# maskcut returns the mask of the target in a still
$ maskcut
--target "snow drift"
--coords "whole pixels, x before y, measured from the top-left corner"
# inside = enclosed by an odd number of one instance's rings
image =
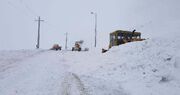
[[[100,92],[101,94],[97,94],[99,95],[110,95],[108,94],[116,95],[120,95],[120,93],[122,93],[121,95],[179,95],[180,93],[180,73],[179,75],[180,67],[180,58],[179,54],[180,54],[179,48],[180,46],[179,42],[180,40],[176,39],[177,40],[163,39],[148,39],[148,40],[141,42],[136,42],[130,43],[112,48],[108,53],[102,55],[104,56],[99,63],[101,63],[101,66],[95,71],[90,73],[90,76],[92,76],[96,78],[95,80],[99,82],[99,84],[95,82],[98,86],[94,85],[91,87],[94,87],[94,90],[100,90],[96,92],[92,95],[95,95],[95,93]],[[106,91],[102,94],[102,89],[104,91]],[[98,81],[103,80],[100,82]]]

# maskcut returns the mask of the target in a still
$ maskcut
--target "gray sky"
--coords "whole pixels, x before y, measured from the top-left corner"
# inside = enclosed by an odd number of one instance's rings
[[[174,29],[176,31],[180,26],[180,19],[179,21],[180,13],[179,14],[180,6],[179,8],[180,0],[0,0],[0,13],[1,11],[0,20],[0,50],[9,49],[34,49],[36,44],[37,34],[37,22],[33,21],[39,16],[46,21],[41,23],[41,39],[40,48],[50,48],[54,43],[58,43],[64,47],[65,39],[65,34],[67,31],[69,35],[68,46],[70,50],[75,40],[85,40],[86,47],[93,47],[94,43],[94,16],[90,12],[92,11],[98,13],[98,41],[97,43],[98,47],[107,47],[109,40],[109,33],[116,30],[121,29],[130,30],[134,29],[134,28],[143,33],[144,37],[153,37],[158,35],[153,35],[159,31],[170,30]]]

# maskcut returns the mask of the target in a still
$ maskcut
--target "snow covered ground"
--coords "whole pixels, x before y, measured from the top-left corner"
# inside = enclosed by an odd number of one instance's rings
[[[130,43],[116,47],[114,47],[107,52],[103,54],[98,50],[92,50],[88,52],[82,52],[60,51],[38,50],[30,50],[8,51],[0,51],[0,95],[180,95],[180,52],[179,48],[180,48],[179,38],[175,39],[157,39],[150,39],[140,42],[136,42]]]
[[[0,51],[0,95],[180,95],[180,35],[179,31],[180,25],[179,0],[125,0],[127,2],[121,3],[117,13],[113,10],[118,19],[114,18],[113,13],[112,15],[115,21],[114,24],[108,22],[114,20],[110,16],[97,11],[100,19],[99,19],[98,38],[98,45],[109,46],[103,42],[108,39],[107,35],[103,33],[108,30],[108,34],[113,29],[124,28],[130,30],[135,29],[138,31],[142,32],[142,37],[151,38],[141,42],[134,42],[112,48],[106,53],[102,54],[100,49],[91,49],[87,52],[58,51],[40,50],[22,50]],[[29,40],[33,45],[34,38],[24,31],[28,31],[32,35],[33,28],[25,28],[21,32],[22,26],[13,20],[9,23],[15,23],[11,25],[7,25],[8,27],[2,27],[1,31],[5,31],[1,35],[1,49],[5,48],[14,49],[34,46],[24,40],[19,36],[26,37],[30,37]],[[47,40],[43,41],[45,45],[55,38],[59,41],[59,35],[50,35],[54,38],[49,38],[48,32],[42,32],[47,33],[48,37],[43,37]],[[68,28],[73,30],[75,34],[80,34],[79,36],[70,34],[77,37],[82,36],[80,32],[75,32],[73,28],[69,28],[68,24]],[[9,18],[14,18],[18,21],[17,17],[23,18],[20,16],[9,15]],[[100,6],[108,14],[112,14],[105,10],[104,6]],[[6,13],[3,14],[1,18],[7,17]],[[4,5],[6,10],[11,10]],[[4,24],[0,26],[4,26],[5,21],[0,21]],[[80,24],[80,29],[84,30]],[[74,22],[77,24],[78,19]],[[64,27],[65,26],[63,20],[62,22]],[[105,16],[105,20],[101,20]],[[92,35],[90,33],[86,36]],[[102,1],[99,1],[101,5]],[[13,11],[7,11],[11,13]],[[17,30],[19,26],[20,30]],[[19,35],[24,33],[24,35]],[[67,28],[65,28],[66,32]]]

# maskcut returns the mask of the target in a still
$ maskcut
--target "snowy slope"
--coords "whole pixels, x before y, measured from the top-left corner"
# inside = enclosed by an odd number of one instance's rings
[[[25,51],[27,50],[19,51],[1,51],[0,53],[1,57],[0,62],[1,66],[0,79],[0,95],[179,95],[180,93],[180,51],[179,49],[180,45],[179,43],[180,39],[149,39],[145,41],[141,42],[136,42],[130,43],[116,47],[114,47],[107,52],[108,53],[103,54],[96,50],[87,52],[55,51],[46,51],[48,50],[40,51]],[[2,66],[11,67],[10,69],[4,68]],[[12,67],[11,64],[15,64]],[[18,61],[14,60],[17,59]]]
[[[106,54],[103,55],[105,56],[100,64],[101,63],[105,63],[95,72],[91,73],[94,77],[99,78],[106,81],[111,83],[108,85],[105,83],[103,83],[106,87],[100,86],[107,90],[104,91],[106,91],[112,89],[111,85],[109,85],[114,83],[113,88],[115,91],[119,91],[116,87],[117,84],[120,90],[121,89],[127,93],[125,94],[132,95],[179,95],[180,93],[180,73],[179,75],[180,67],[180,58],[179,54],[180,54],[179,48],[180,44],[179,45],[179,40],[172,40],[160,39],[162,40],[156,39],[150,39],[152,40],[147,40],[143,42],[139,42],[131,43],[117,47],[115,47]],[[111,95],[120,95],[115,93],[114,93]],[[111,87],[107,89],[108,86],[110,86]]]
[[[114,47],[104,54],[98,54],[97,52],[92,55],[91,56],[92,52],[87,55],[88,58],[84,58],[84,54],[82,59],[78,59],[78,62],[72,62],[71,68],[71,72],[75,72],[81,76],[84,83],[87,87],[89,91],[92,95],[180,95],[180,73],[179,75],[180,68],[180,53],[179,49],[180,45],[179,43],[180,39],[176,38],[177,39],[149,39],[145,41],[141,42],[135,42],[116,47]],[[82,68],[78,71],[77,68]],[[86,66],[83,66],[85,62]]]

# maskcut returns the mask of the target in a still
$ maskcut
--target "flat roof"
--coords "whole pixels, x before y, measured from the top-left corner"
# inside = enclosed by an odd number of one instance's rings
[[[121,30],[117,30],[115,31],[109,34],[112,34],[110,35],[118,33],[126,34],[130,34],[134,33],[131,31]],[[133,34],[140,35],[142,34],[139,32],[134,32],[135,33]]]

